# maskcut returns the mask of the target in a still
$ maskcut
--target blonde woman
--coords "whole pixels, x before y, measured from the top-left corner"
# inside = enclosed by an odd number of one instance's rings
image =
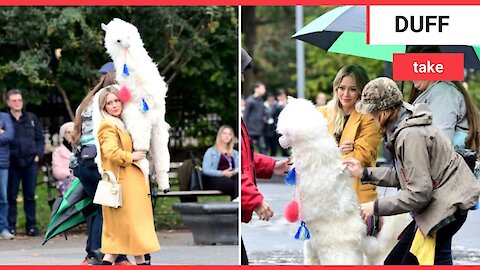
[[[133,151],[133,146],[131,138],[120,118],[124,106],[118,98],[118,85],[112,85],[102,90],[99,95],[99,107],[102,118],[98,132],[98,137],[103,170],[113,172],[122,187],[122,207],[118,208],[102,207],[103,221],[101,251],[105,254],[102,264],[111,265],[120,254],[134,255],[137,265],[146,265],[143,255],[160,249],[159,243],[155,230],[149,194],[149,183],[145,181],[142,171],[136,162],[146,156],[145,151]]]
[[[368,75],[364,68],[358,65],[347,65],[339,70],[333,82],[333,99],[325,106],[320,107],[319,109],[328,121],[328,130],[336,139],[344,159],[352,157],[359,161],[364,166],[375,166],[378,148],[381,138],[379,130],[372,117],[368,115],[361,115],[355,109],[355,104],[359,101],[364,87],[369,81]],[[373,185],[361,185],[358,177],[354,177],[352,182],[353,188],[356,192],[360,203],[376,200],[377,196],[376,187]]]
[[[96,93],[105,87],[110,85],[115,84],[115,71],[112,61],[102,66],[99,72],[102,73],[98,83],[89,91],[82,101],[77,109],[74,121],[74,128],[72,146],[77,149],[75,157],[78,164],[73,170],[74,175],[78,177],[89,197],[94,197],[97,185],[101,177],[93,156],[89,156],[81,155],[82,152],[88,149],[95,149],[95,135],[93,131],[94,122],[93,115],[94,106],[93,103],[93,98]],[[102,222],[101,207],[98,206],[96,215],[87,220],[87,232],[88,236],[87,240],[86,249],[87,255],[81,265],[94,265],[101,264],[103,255],[100,251],[101,241],[101,234]],[[115,265],[129,265],[131,264],[125,255],[122,255],[117,258]]]
[[[238,169],[239,165],[238,158],[238,152],[233,149],[235,139],[233,129],[227,125],[222,125],[219,129],[217,133],[215,145],[209,148],[204,155],[203,160],[203,165],[204,185],[206,189],[219,190],[230,196],[232,200],[238,196]]]

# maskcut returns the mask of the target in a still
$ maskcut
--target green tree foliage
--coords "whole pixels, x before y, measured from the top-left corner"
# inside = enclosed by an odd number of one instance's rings
[[[242,22],[242,25],[248,24],[253,25],[255,29],[249,29],[248,35],[255,38],[253,50],[254,58],[253,70],[244,87],[244,95],[251,94],[254,81],[260,81],[266,84],[268,91],[274,91],[279,88],[287,89],[288,94],[296,95],[296,65],[295,42],[291,37],[295,32],[295,7],[256,7],[254,12],[255,18],[247,22]],[[319,92],[323,92],[332,97],[332,81],[340,68],[348,64],[358,64],[364,66],[371,79],[381,76],[390,75],[385,70],[385,62],[371,59],[326,52],[315,46],[305,43],[305,97],[313,101]],[[468,76],[469,90],[477,105],[480,106],[480,78],[477,71],[469,71]],[[330,6],[304,7],[304,26],[318,17],[336,7]],[[406,81],[404,89],[406,101],[411,88],[411,83]],[[248,39],[245,31],[242,37],[244,42]]]
[[[76,108],[69,103],[78,104],[84,96],[97,80],[99,67],[110,60],[103,45],[104,33],[100,26],[114,18],[120,18],[133,24],[138,28],[147,50],[152,58],[158,65],[159,70],[169,84],[167,103],[167,119],[173,127],[182,127],[189,135],[200,138],[200,145],[212,142],[219,124],[227,123],[236,128],[237,118],[237,12],[236,7],[210,7],[5,7],[0,10],[0,78],[0,90],[15,88],[25,89],[26,100],[31,103],[40,104],[48,99],[47,89],[56,89],[62,98],[71,118]],[[204,120],[211,114],[217,114],[222,118],[215,126]]]
[[[296,95],[296,70],[295,39],[290,38],[295,32],[295,7],[256,7],[256,18],[258,22],[256,28],[256,37],[254,50],[253,81],[263,81],[271,91],[282,88],[292,95]],[[331,96],[331,86],[334,76],[342,66],[355,63],[364,66],[372,78],[383,74],[383,62],[374,60],[325,52],[321,49],[312,45],[305,43],[305,75],[306,79],[305,92],[306,98],[314,100],[319,91]],[[328,6],[326,7],[304,7],[304,24],[307,24],[334,7]],[[246,95],[251,91],[251,85],[245,85]]]

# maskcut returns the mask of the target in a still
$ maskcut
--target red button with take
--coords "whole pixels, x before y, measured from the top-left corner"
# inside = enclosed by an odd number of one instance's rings
[[[398,81],[427,80],[441,80],[464,81],[464,55],[461,53],[407,53],[405,54],[393,54],[393,79]]]

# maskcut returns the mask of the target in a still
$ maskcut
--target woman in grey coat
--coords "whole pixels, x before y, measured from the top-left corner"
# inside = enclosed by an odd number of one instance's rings
[[[357,111],[364,114],[370,113],[380,127],[380,131],[385,135],[386,148],[393,154],[395,167],[389,168],[385,167],[375,168],[362,168],[361,164],[354,159],[347,159],[345,163],[352,176],[361,177],[362,184],[366,183],[401,188],[396,196],[379,198],[373,202],[361,204],[361,215],[366,219],[372,215],[385,216],[410,212],[414,220],[403,232],[398,243],[387,258],[384,264],[418,264],[417,258],[409,251],[417,228],[424,237],[430,236],[435,238],[435,251],[434,264],[452,264],[451,249],[451,238],[463,224],[467,216],[468,209],[473,206],[478,199],[480,192],[480,185],[461,156],[456,153],[450,141],[441,129],[432,124],[432,115],[427,106],[423,104],[415,106],[402,102],[402,95],[394,81],[388,78],[378,78],[368,83],[365,87],[360,101],[356,106]]]
[[[413,87],[410,93],[409,102],[413,105],[424,103],[429,105],[433,116],[433,124],[439,127],[447,136],[452,142],[454,148],[460,152],[465,149],[469,149],[476,152],[480,150],[480,137],[478,131],[480,127],[480,117],[475,105],[464,86],[459,81],[412,81]],[[410,46],[408,51],[414,53],[440,53],[440,48],[437,46]],[[468,164],[473,167],[475,164]]]

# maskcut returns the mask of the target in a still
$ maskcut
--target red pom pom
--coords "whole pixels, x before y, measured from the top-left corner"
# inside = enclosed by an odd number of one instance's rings
[[[286,220],[292,223],[297,222],[299,217],[299,206],[297,202],[296,201],[292,201],[288,203],[287,204],[284,209],[284,216]]]
[[[122,85],[122,86],[118,93],[118,98],[124,103],[125,103],[129,102],[131,98],[131,94],[129,89],[124,85]]]

